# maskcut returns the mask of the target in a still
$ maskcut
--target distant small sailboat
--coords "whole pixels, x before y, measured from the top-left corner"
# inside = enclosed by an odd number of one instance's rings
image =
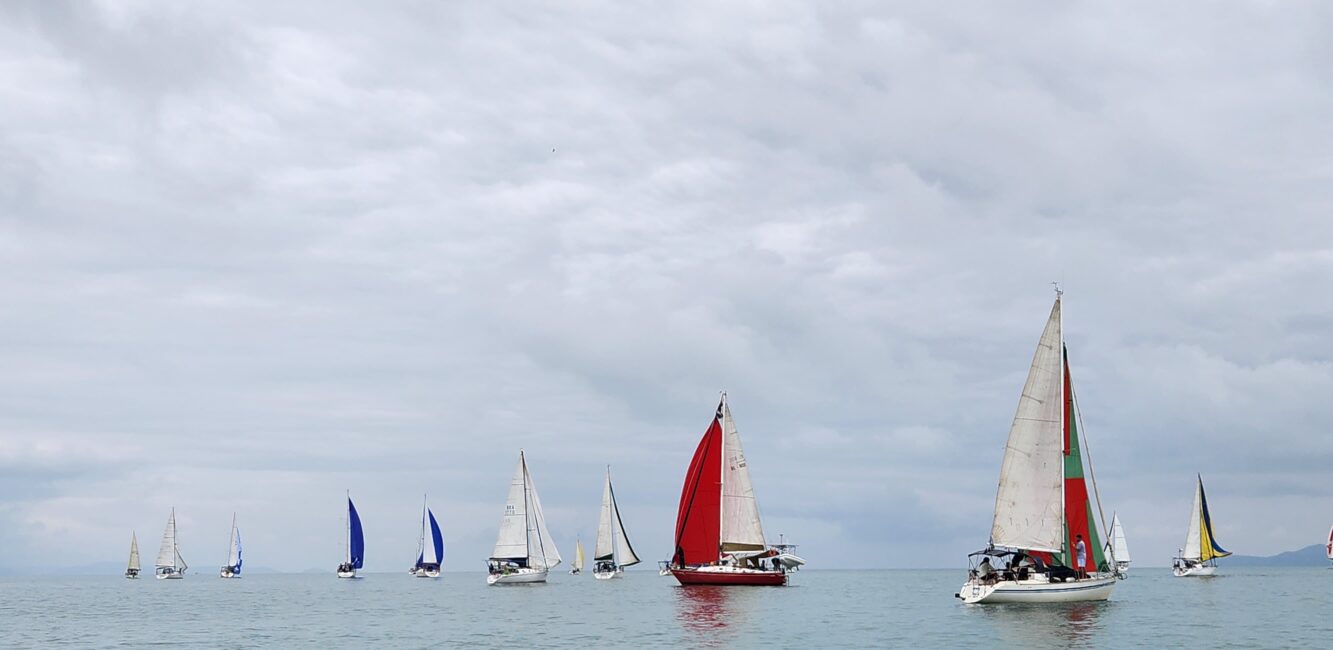
[[[137,543],[137,535],[132,532],[132,539],[127,569],[123,577],[129,579],[137,579],[141,570],[139,549]]]
[[[1119,576],[1107,565],[1095,515],[1101,510],[1094,483],[1085,480],[1086,439],[1079,432],[1078,413],[1063,336],[1061,294],[1057,287],[1057,295],[1035,351],[1006,442],[1000,473],[988,547],[971,554],[968,579],[954,596],[969,604],[1012,603],[1051,603],[1107,600]],[[1003,567],[992,566],[992,559],[1004,563]]]
[[[575,557],[571,566],[570,575],[577,575],[581,573],[585,563],[585,558],[584,547],[582,546],[581,539],[576,539]]]
[[[1113,513],[1110,540],[1107,548],[1109,559],[1113,560],[1117,571],[1122,575],[1127,574],[1131,559],[1130,553],[1125,536],[1124,530],[1117,513]]]
[[[347,500],[346,551],[344,561],[337,568],[336,573],[339,578],[357,578],[356,572],[363,567],[364,553],[364,537],[361,520],[349,494]]]
[[[179,552],[175,514],[173,508],[169,517],[163,536],[158,556],[155,565],[155,578],[160,579],[182,579],[188,566]]]
[[[227,564],[221,568],[219,574],[221,578],[241,578],[242,556],[242,545],[240,535],[236,523],[236,516],[234,512],[231,530]]]
[[[751,479],[736,426],[724,392],[710,424],[699,442],[686,474],[678,507],[674,553],[668,569],[682,585],[737,585],[782,586],[788,583],[788,571],[804,564],[803,560],[781,548],[771,547],[766,543]]]
[[[1201,576],[1211,576],[1216,574],[1216,559],[1232,554],[1222,548],[1216,541],[1213,533],[1209,511],[1200,475],[1197,480],[1196,489],[1186,543],[1179,556],[1173,559],[1173,574],[1178,577]]]
[[[488,561],[488,585],[546,582],[549,571],[562,561],[548,531],[536,489],[521,450],[520,460],[512,480],[494,550]]]
[[[594,552],[594,578],[603,580],[621,577],[625,568],[637,564],[641,561],[633,551],[623,526],[615,496],[608,467],[604,488],[598,532]]]
[[[419,541],[419,554],[415,565],[408,572],[416,577],[431,578],[436,578],[440,576],[442,563],[444,556],[444,544],[439,526],[423,497],[423,509],[421,535]],[[427,527],[430,533],[430,544],[427,544]]]
[[[1333,527],[1331,527],[1329,532],[1328,539],[1326,545],[1326,554],[1328,559],[1333,561]]]

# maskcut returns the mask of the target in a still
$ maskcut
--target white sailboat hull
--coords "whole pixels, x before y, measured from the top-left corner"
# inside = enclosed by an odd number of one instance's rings
[[[618,567],[614,570],[605,572],[594,572],[594,577],[599,580],[609,580],[623,577],[624,572],[623,568]]]
[[[507,573],[496,573],[488,574],[487,579],[488,585],[509,584],[546,583],[549,571],[545,569],[523,568],[518,569]]]
[[[1207,577],[1216,575],[1217,566],[1199,565],[1201,566],[1183,567],[1173,567],[1173,574],[1177,577]]]
[[[357,578],[356,570],[352,570],[348,571],[342,571],[340,570],[336,572],[338,578],[352,579]]]
[[[241,577],[240,574],[234,572],[228,568],[225,567],[220,570],[219,575],[220,578],[231,579],[238,579]]]
[[[432,569],[418,568],[414,567],[408,571],[412,575],[419,578],[438,578],[440,575],[440,570],[436,569]]]
[[[1062,582],[1051,582],[1042,575],[1034,579],[1018,581],[1004,580],[989,585],[974,579],[967,581],[956,595],[967,604],[1023,603],[1049,603],[1103,601],[1108,598],[1116,582],[1115,576],[1097,576],[1085,579]]]
[[[156,579],[161,580],[174,580],[183,579],[184,573],[179,572],[162,573],[160,572],[155,574]]]

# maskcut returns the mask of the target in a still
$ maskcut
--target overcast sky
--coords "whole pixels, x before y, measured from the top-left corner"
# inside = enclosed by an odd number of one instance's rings
[[[332,570],[343,554],[343,492],[350,489],[366,523],[368,570],[404,571],[415,558],[422,494],[428,492],[448,544],[447,570],[481,570],[493,544],[519,448],[526,450],[554,537],[568,558],[576,535],[593,539],[605,464],[610,464],[631,541],[645,560],[667,559],[682,475],[724,389],[729,393],[771,542],[783,533],[816,568],[958,566],[987,539],[1004,441],[1057,281],[1062,282],[1073,376],[1106,513],[1119,511],[1138,564],[1166,564],[1184,539],[1196,472],[1206,480],[1218,542],[1237,553],[1268,554],[1321,542],[1333,518],[1333,306],[1333,6],[1322,2],[1180,3],[806,3],[118,3],[0,2],[0,563],[6,573],[124,560],[132,530],[151,559],[170,507],[176,506],[184,557],[205,572],[224,562],[231,513],[237,512],[251,567]]]

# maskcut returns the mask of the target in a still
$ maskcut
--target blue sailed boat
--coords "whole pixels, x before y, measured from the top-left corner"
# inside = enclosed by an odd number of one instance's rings
[[[439,577],[444,556],[444,546],[441,532],[438,523],[426,503],[423,496],[423,509],[421,535],[419,542],[419,554],[415,565],[409,570],[409,574],[419,577],[435,578]],[[426,543],[427,525],[428,523],[431,539],[431,545]]]
[[[344,562],[338,566],[336,575],[340,578],[357,578],[356,571],[363,567],[364,553],[364,537],[361,520],[349,495],[347,501],[348,512],[347,517],[347,542]]]

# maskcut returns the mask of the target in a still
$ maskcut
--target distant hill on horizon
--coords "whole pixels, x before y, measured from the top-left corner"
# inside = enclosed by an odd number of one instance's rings
[[[1320,544],[1315,544],[1296,550],[1283,552],[1270,556],[1257,556],[1233,555],[1222,560],[1226,566],[1246,567],[1313,566],[1323,566],[1329,564],[1324,545]]]

